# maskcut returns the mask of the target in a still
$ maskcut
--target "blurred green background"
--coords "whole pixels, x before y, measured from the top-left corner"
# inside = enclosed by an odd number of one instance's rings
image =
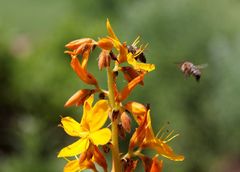
[[[110,19],[113,27],[119,38],[130,43],[140,34],[143,43],[149,43],[146,53],[148,61],[156,64],[157,69],[145,78],[145,87],[138,87],[128,99],[151,104],[152,119],[155,132],[169,120],[171,129],[175,129],[181,135],[170,143],[176,153],[184,154],[186,158],[184,162],[174,162],[164,158],[164,172],[240,172],[240,115],[239,111],[240,87],[240,1],[236,0],[136,0],[129,1],[125,0],[90,0],[86,1],[70,0],[66,1],[48,0],[39,1],[23,0],[1,0],[0,11],[0,128],[0,171],[5,172],[57,172],[62,171],[65,161],[56,158],[57,152],[62,148],[74,140],[66,135],[62,129],[58,127],[60,116],[71,115],[80,120],[81,108],[63,108],[65,101],[76,91],[81,88],[88,88],[76,76],[69,65],[69,57],[63,53],[65,44],[74,39],[85,37],[91,37],[95,39],[107,35],[105,26],[106,18]],[[200,83],[195,82],[194,78],[185,78],[174,63],[189,60],[196,64],[208,63],[208,67],[204,69]],[[96,57],[91,57],[90,62],[90,70],[97,74],[99,79],[104,80],[105,74],[98,75]]]

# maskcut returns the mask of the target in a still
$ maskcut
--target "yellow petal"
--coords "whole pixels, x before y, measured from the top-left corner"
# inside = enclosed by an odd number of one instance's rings
[[[73,160],[71,161],[70,161],[66,164],[64,168],[64,172],[76,172],[80,170],[79,161],[77,160]]]
[[[109,20],[107,18],[107,20],[106,24],[109,36],[114,39],[118,41],[119,43],[119,40],[115,34],[112,28]]]
[[[111,137],[111,130],[107,128],[103,128],[103,129],[90,133],[89,137],[93,143],[93,144],[97,146],[100,145],[104,145],[109,142],[109,141]]]
[[[79,136],[80,132],[82,132],[82,128],[81,128],[79,123],[72,118],[70,117],[65,117],[61,119],[61,122],[66,133],[71,136]]]
[[[89,146],[89,139],[87,138],[82,138],[72,144],[64,148],[59,152],[58,157],[66,157],[78,155],[87,150]]]
[[[88,118],[88,122],[90,129],[90,131],[95,131],[101,128],[105,123],[108,117],[109,108],[108,103],[108,101],[106,100],[99,100],[94,106],[92,110],[92,113],[86,118]]]
[[[94,95],[91,95],[84,103],[83,110],[83,114],[82,118],[81,123],[82,126],[89,129],[88,120],[88,116],[92,114],[92,104],[94,100]]]
[[[135,59],[132,53],[130,53],[127,55],[127,59],[128,63],[134,67],[134,69],[139,70],[144,70],[148,72],[149,72],[155,69],[155,65],[154,64],[150,64],[139,62]]]

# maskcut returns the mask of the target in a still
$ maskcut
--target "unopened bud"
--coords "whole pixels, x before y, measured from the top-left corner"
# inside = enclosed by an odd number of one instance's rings
[[[122,125],[123,124],[118,124],[118,129],[120,138],[125,139],[126,135],[126,133]]]
[[[121,120],[122,126],[126,132],[130,133],[131,129],[131,119],[127,113],[125,112],[124,111],[121,115]]]
[[[82,105],[87,98],[95,91],[93,90],[87,89],[84,89],[77,91],[74,95],[69,98],[69,100],[65,103],[64,107],[69,107],[73,105],[77,105],[78,106]]]
[[[98,66],[100,70],[105,67],[109,67],[110,65],[110,60],[109,51],[105,50],[102,50],[102,51],[99,56],[98,61]]]
[[[113,47],[113,41],[111,39],[107,38],[103,38],[99,40],[97,44],[99,47],[105,50],[111,50]]]

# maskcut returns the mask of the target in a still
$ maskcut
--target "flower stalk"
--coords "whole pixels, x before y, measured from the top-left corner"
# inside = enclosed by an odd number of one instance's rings
[[[60,125],[67,134],[78,139],[78,140],[60,150],[58,154],[58,158],[63,158],[68,161],[64,168],[64,172],[79,172],[88,169],[98,172],[96,165],[100,166],[104,172],[108,172],[108,165],[110,165],[113,172],[133,172],[138,165],[140,159],[146,172],[162,172],[163,161],[158,159],[160,155],[175,161],[181,161],[185,158],[181,155],[175,154],[171,148],[167,143],[174,139],[178,134],[173,135],[174,129],[171,133],[158,132],[162,135],[167,135],[165,138],[159,137],[152,131],[150,112],[150,106],[133,101],[125,102],[133,91],[134,92],[135,87],[144,85],[144,76],[155,69],[155,65],[146,63],[146,58],[143,52],[146,47],[142,45],[138,46],[140,36],[129,46],[126,42],[121,43],[114,32],[108,19],[106,24],[109,36],[101,38],[97,41],[90,38],[83,38],[72,41],[65,46],[70,50],[64,51],[71,56],[70,65],[79,78],[86,84],[94,86],[96,89],[86,88],[81,88],[65,103],[65,107],[69,107],[74,105],[83,107],[83,111],[82,118],[79,122],[68,116],[62,117]],[[107,89],[101,87],[98,82],[96,77],[87,70],[89,56],[96,47],[101,49],[98,59],[98,70],[106,68],[107,78]],[[128,151],[122,153],[119,147],[122,139],[126,139],[126,134],[130,134]],[[118,90],[117,86],[118,72],[122,72],[123,76],[127,83],[122,90]],[[152,158],[141,152],[145,149],[153,149],[156,153]],[[107,164],[106,155],[111,150],[112,158],[112,163]],[[131,131],[132,117],[138,126],[132,134]],[[94,102],[94,94],[99,94],[96,102]],[[99,145],[103,147],[103,152],[99,149]],[[109,120],[111,125],[106,125]]]

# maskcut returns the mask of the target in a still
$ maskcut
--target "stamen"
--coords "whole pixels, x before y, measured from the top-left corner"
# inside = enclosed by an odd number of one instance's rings
[[[75,157],[78,161],[80,159],[75,155]]]
[[[63,157],[67,162],[71,161],[65,157]]]
[[[159,130],[156,136],[158,139],[159,134],[163,131],[166,126],[167,125],[163,125]]]
[[[173,130],[162,140],[166,140],[173,134],[174,130]]]
[[[178,134],[176,134],[170,138],[169,139],[164,141],[164,143],[167,143],[174,139],[176,137],[180,135]]]
[[[134,41],[132,44],[132,46],[136,46],[140,41],[140,36],[138,36]]]

